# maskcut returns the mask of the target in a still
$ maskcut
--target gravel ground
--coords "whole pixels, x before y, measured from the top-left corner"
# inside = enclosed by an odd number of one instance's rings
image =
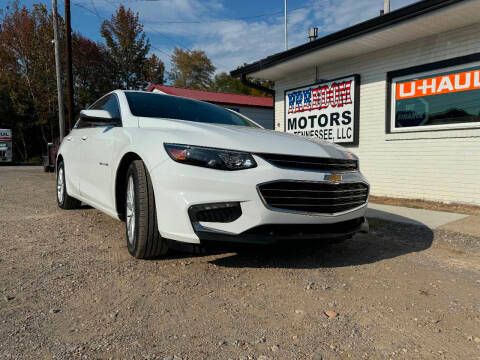
[[[198,256],[174,252],[168,258],[149,261],[137,261],[127,253],[123,224],[91,208],[63,212],[56,207],[54,175],[33,167],[0,167],[0,359],[264,359],[480,359],[480,239],[446,231],[432,232],[425,228],[371,220],[371,234],[355,236],[350,242],[337,245],[301,245],[263,249],[257,248],[239,253],[209,253]]]

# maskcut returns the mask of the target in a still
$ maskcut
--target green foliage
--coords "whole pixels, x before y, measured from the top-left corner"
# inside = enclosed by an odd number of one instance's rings
[[[139,21],[139,14],[134,14],[131,9],[126,10],[122,4],[118,11],[112,16],[110,21],[104,21],[101,26],[101,35],[105,40],[109,55],[110,67],[116,75],[114,81],[118,88],[129,89],[143,89],[147,84],[147,74],[146,69],[147,55],[150,49],[150,43],[143,31],[143,26]]]
[[[234,78],[228,74],[224,72],[216,74],[210,88],[211,90],[219,92],[225,92],[229,93],[250,95],[257,96],[266,96],[271,97],[272,95],[266,92],[261,91],[247,86],[242,83],[240,79]],[[263,81],[255,79],[249,79],[250,81],[258,83],[258,84],[266,87],[273,88],[273,83],[268,81]]]
[[[174,53],[171,59],[171,70],[168,77],[173,81],[174,86],[183,88],[202,89],[209,89],[212,82],[212,77],[216,69],[210,60],[203,51],[195,50],[192,51],[175,48]]]
[[[146,59],[145,63],[145,67],[146,81],[150,83],[159,84],[164,84],[165,67],[163,62],[153,53],[150,58]]]
[[[243,84],[239,79],[231,77],[230,75],[225,72],[223,72],[216,75],[215,76],[211,86],[211,90],[219,92],[223,92],[230,93],[250,95],[251,89]]]

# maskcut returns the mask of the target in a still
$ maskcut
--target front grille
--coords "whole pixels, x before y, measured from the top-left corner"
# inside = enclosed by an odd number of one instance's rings
[[[275,210],[283,210],[313,213],[332,214],[347,211],[358,207],[366,203],[368,196],[368,186],[363,183],[345,183],[335,184],[316,182],[290,181],[278,181],[260,185],[257,187],[267,206]]]
[[[261,154],[256,154],[277,167],[294,169],[326,171],[353,171],[358,169],[358,161],[351,159],[344,159],[322,158],[318,157],[296,156],[276,154],[272,154],[260,153]]]

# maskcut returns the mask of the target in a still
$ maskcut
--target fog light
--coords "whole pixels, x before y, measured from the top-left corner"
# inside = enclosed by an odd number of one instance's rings
[[[190,207],[188,211],[190,218],[192,222],[214,222],[227,223],[232,222],[238,219],[242,214],[241,207],[239,202],[228,202],[224,203],[215,203],[194,205]]]

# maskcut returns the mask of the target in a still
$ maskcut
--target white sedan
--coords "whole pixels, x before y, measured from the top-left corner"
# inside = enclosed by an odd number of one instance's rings
[[[365,216],[370,186],[360,172],[358,158],[345,149],[333,144],[264,129],[253,121],[233,111],[207,103],[179,97],[136,91],[121,91],[117,90],[102,97],[87,110],[83,110],[74,128],[63,140],[57,157],[57,202],[61,209],[74,209],[84,202],[126,223],[127,250],[136,258],[150,258],[165,254],[170,246],[178,242],[201,245],[213,242],[227,242],[269,244],[279,240],[296,241],[302,239],[332,239],[341,241],[369,228]]]

